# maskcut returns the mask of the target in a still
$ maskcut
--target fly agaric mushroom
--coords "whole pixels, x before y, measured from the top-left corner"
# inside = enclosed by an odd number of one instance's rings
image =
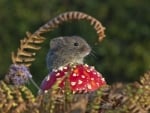
[[[43,91],[45,91],[49,89],[55,84],[57,80],[59,80],[63,77],[68,75],[68,77],[64,78],[59,84],[58,86],[63,89],[67,78],[69,81],[70,87],[72,91],[77,92],[81,91],[88,92],[94,91],[102,86],[106,84],[105,80],[99,72],[97,72],[93,66],[89,66],[86,64],[79,64],[72,67],[70,66],[61,67],[57,70],[53,70],[43,81],[41,85],[42,92]]]

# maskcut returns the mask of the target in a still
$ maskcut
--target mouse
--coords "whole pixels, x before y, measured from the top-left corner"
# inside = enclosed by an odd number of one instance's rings
[[[78,36],[60,36],[62,37],[57,37],[52,39],[49,44],[50,46],[50,48],[47,54],[46,61],[48,70],[51,71],[53,70],[51,69],[57,69],[62,66],[65,66],[69,64],[83,64],[84,62],[84,58],[89,55],[91,51],[91,47],[90,46],[82,37]]]

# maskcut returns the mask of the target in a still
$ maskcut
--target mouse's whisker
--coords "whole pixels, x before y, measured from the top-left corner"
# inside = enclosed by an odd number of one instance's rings
[[[98,58],[95,51],[93,49],[90,54],[92,56],[97,59],[98,59]]]
[[[98,53],[92,49],[91,53],[92,52],[94,54]]]

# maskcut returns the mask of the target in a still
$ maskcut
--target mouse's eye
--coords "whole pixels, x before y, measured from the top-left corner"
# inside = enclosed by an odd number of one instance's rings
[[[75,42],[74,45],[75,46],[79,46],[79,43]]]

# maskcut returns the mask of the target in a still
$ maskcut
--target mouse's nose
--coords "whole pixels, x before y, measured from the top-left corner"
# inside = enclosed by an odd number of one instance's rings
[[[85,53],[85,56],[89,55],[91,51],[91,47],[89,46],[85,47],[82,48],[84,53]]]

